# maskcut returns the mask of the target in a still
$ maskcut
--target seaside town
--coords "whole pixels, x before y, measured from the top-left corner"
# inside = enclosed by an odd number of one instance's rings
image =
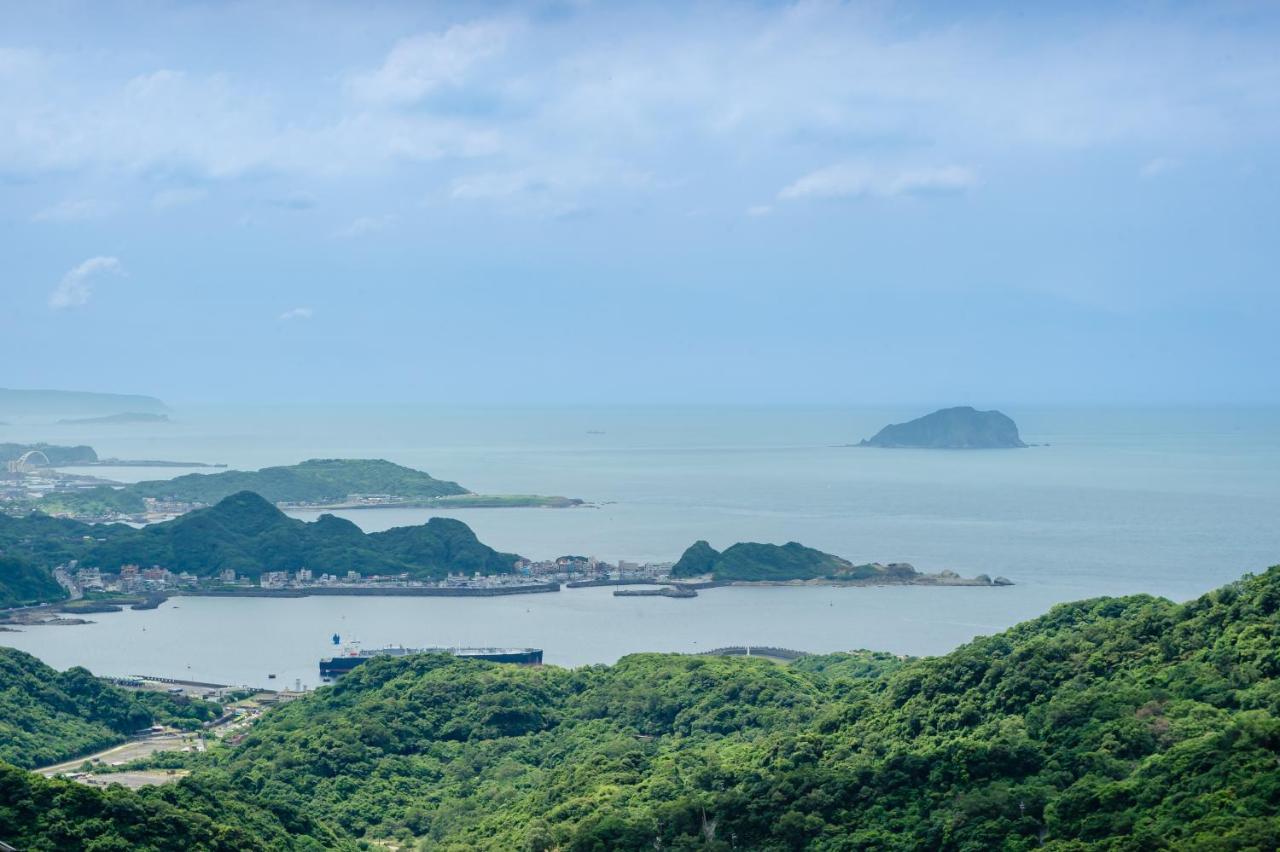
[[[595,585],[664,583],[670,578],[671,562],[639,563],[620,560],[614,563],[583,556],[565,556],[552,560],[518,560],[511,575],[491,575],[452,573],[438,581],[411,579],[408,574],[388,575],[365,575],[353,569],[342,574],[318,573],[304,566],[292,571],[266,571],[256,579],[227,568],[214,577],[199,577],[186,571],[176,573],[163,566],[122,565],[116,573],[102,571],[96,567],[81,567],[74,561],[55,567],[54,576],[74,600],[96,593],[134,595],[184,593],[258,594],[263,593],[347,593],[414,594],[499,594],[558,590],[561,582],[572,588]]]

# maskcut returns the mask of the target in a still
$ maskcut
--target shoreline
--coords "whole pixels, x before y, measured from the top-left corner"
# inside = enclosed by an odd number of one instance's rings
[[[581,499],[555,496],[547,497],[536,495],[452,495],[438,498],[415,498],[375,503],[341,501],[321,504],[300,503],[283,501],[274,504],[282,511],[335,511],[389,509],[517,508],[569,508],[592,507],[594,505]]]

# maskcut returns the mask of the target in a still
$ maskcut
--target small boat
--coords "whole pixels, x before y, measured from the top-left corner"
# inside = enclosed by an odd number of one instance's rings
[[[269,673],[268,676],[269,679],[274,679],[276,678],[276,674],[272,673]]]

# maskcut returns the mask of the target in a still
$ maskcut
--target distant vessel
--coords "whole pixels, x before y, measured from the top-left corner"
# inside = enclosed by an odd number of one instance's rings
[[[448,648],[444,647],[410,648],[394,646],[363,651],[357,647],[348,648],[340,655],[319,660],[319,671],[321,679],[326,682],[334,680],[348,673],[360,664],[379,656],[404,656],[416,654],[435,653],[494,662],[527,665],[542,665],[543,649],[529,648]]]

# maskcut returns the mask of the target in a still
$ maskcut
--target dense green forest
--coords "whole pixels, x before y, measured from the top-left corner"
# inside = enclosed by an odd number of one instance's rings
[[[46,511],[93,515],[102,512],[134,513],[144,511],[144,498],[160,498],[199,503],[212,504],[240,491],[252,491],[272,502],[328,503],[341,501],[351,494],[385,494],[408,498],[432,498],[472,493],[456,483],[437,479],[424,472],[378,459],[313,459],[294,465],[269,467],[256,471],[226,471],[212,474],[194,473],[170,479],[145,481],[118,488],[102,487],[78,493],[58,493],[45,498],[37,505]]]
[[[34,513],[18,518],[0,515],[0,552],[44,569],[73,558],[85,566],[116,572],[123,564],[160,565],[176,572],[188,571],[198,576],[212,576],[227,568],[254,577],[271,570],[293,571],[303,567],[338,574],[354,569],[364,574],[407,574],[420,578],[438,578],[453,572],[493,574],[510,573],[518,555],[498,552],[478,541],[471,529],[461,521],[434,517],[424,524],[365,534],[354,523],[329,514],[309,523],[290,518],[258,494],[243,492],[230,496],[213,506],[188,513],[173,520],[136,529],[123,524],[91,525]]]
[[[160,792],[85,803],[70,825],[94,824],[103,837],[130,835],[136,849],[158,840],[113,817],[120,802],[173,826],[173,837],[241,825],[275,849],[379,840],[448,850],[797,849],[1274,849],[1280,834],[1280,566],[1181,605],[1146,596],[1081,601],[938,658],[908,660],[868,652],[809,658],[789,667],[757,659],[638,654],[606,668],[522,668],[433,656],[374,659],[328,689],[268,713],[241,744],[193,761],[193,776]],[[45,788],[0,777],[0,818],[21,848],[50,848],[44,813],[6,803],[56,797]],[[187,840],[187,848],[216,848],[214,841]]]
[[[79,668],[58,672],[27,653],[0,646],[0,761],[27,768],[53,764],[121,742],[129,735],[157,723],[193,728],[220,715],[220,706],[209,702],[188,700],[163,693],[121,690]]]
[[[782,545],[747,542],[734,544],[722,552],[716,551],[705,541],[700,540],[689,547],[673,567],[671,576],[679,578],[708,576],[721,581],[782,581],[827,579],[843,581],[908,581],[921,576],[911,566],[904,564],[865,564],[857,565],[845,559],[793,542]]]
[[[62,599],[66,597],[66,593],[53,577],[51,573],[24,559],[5,555],[0,551],[0,608],[23,606],[35,603]]]

